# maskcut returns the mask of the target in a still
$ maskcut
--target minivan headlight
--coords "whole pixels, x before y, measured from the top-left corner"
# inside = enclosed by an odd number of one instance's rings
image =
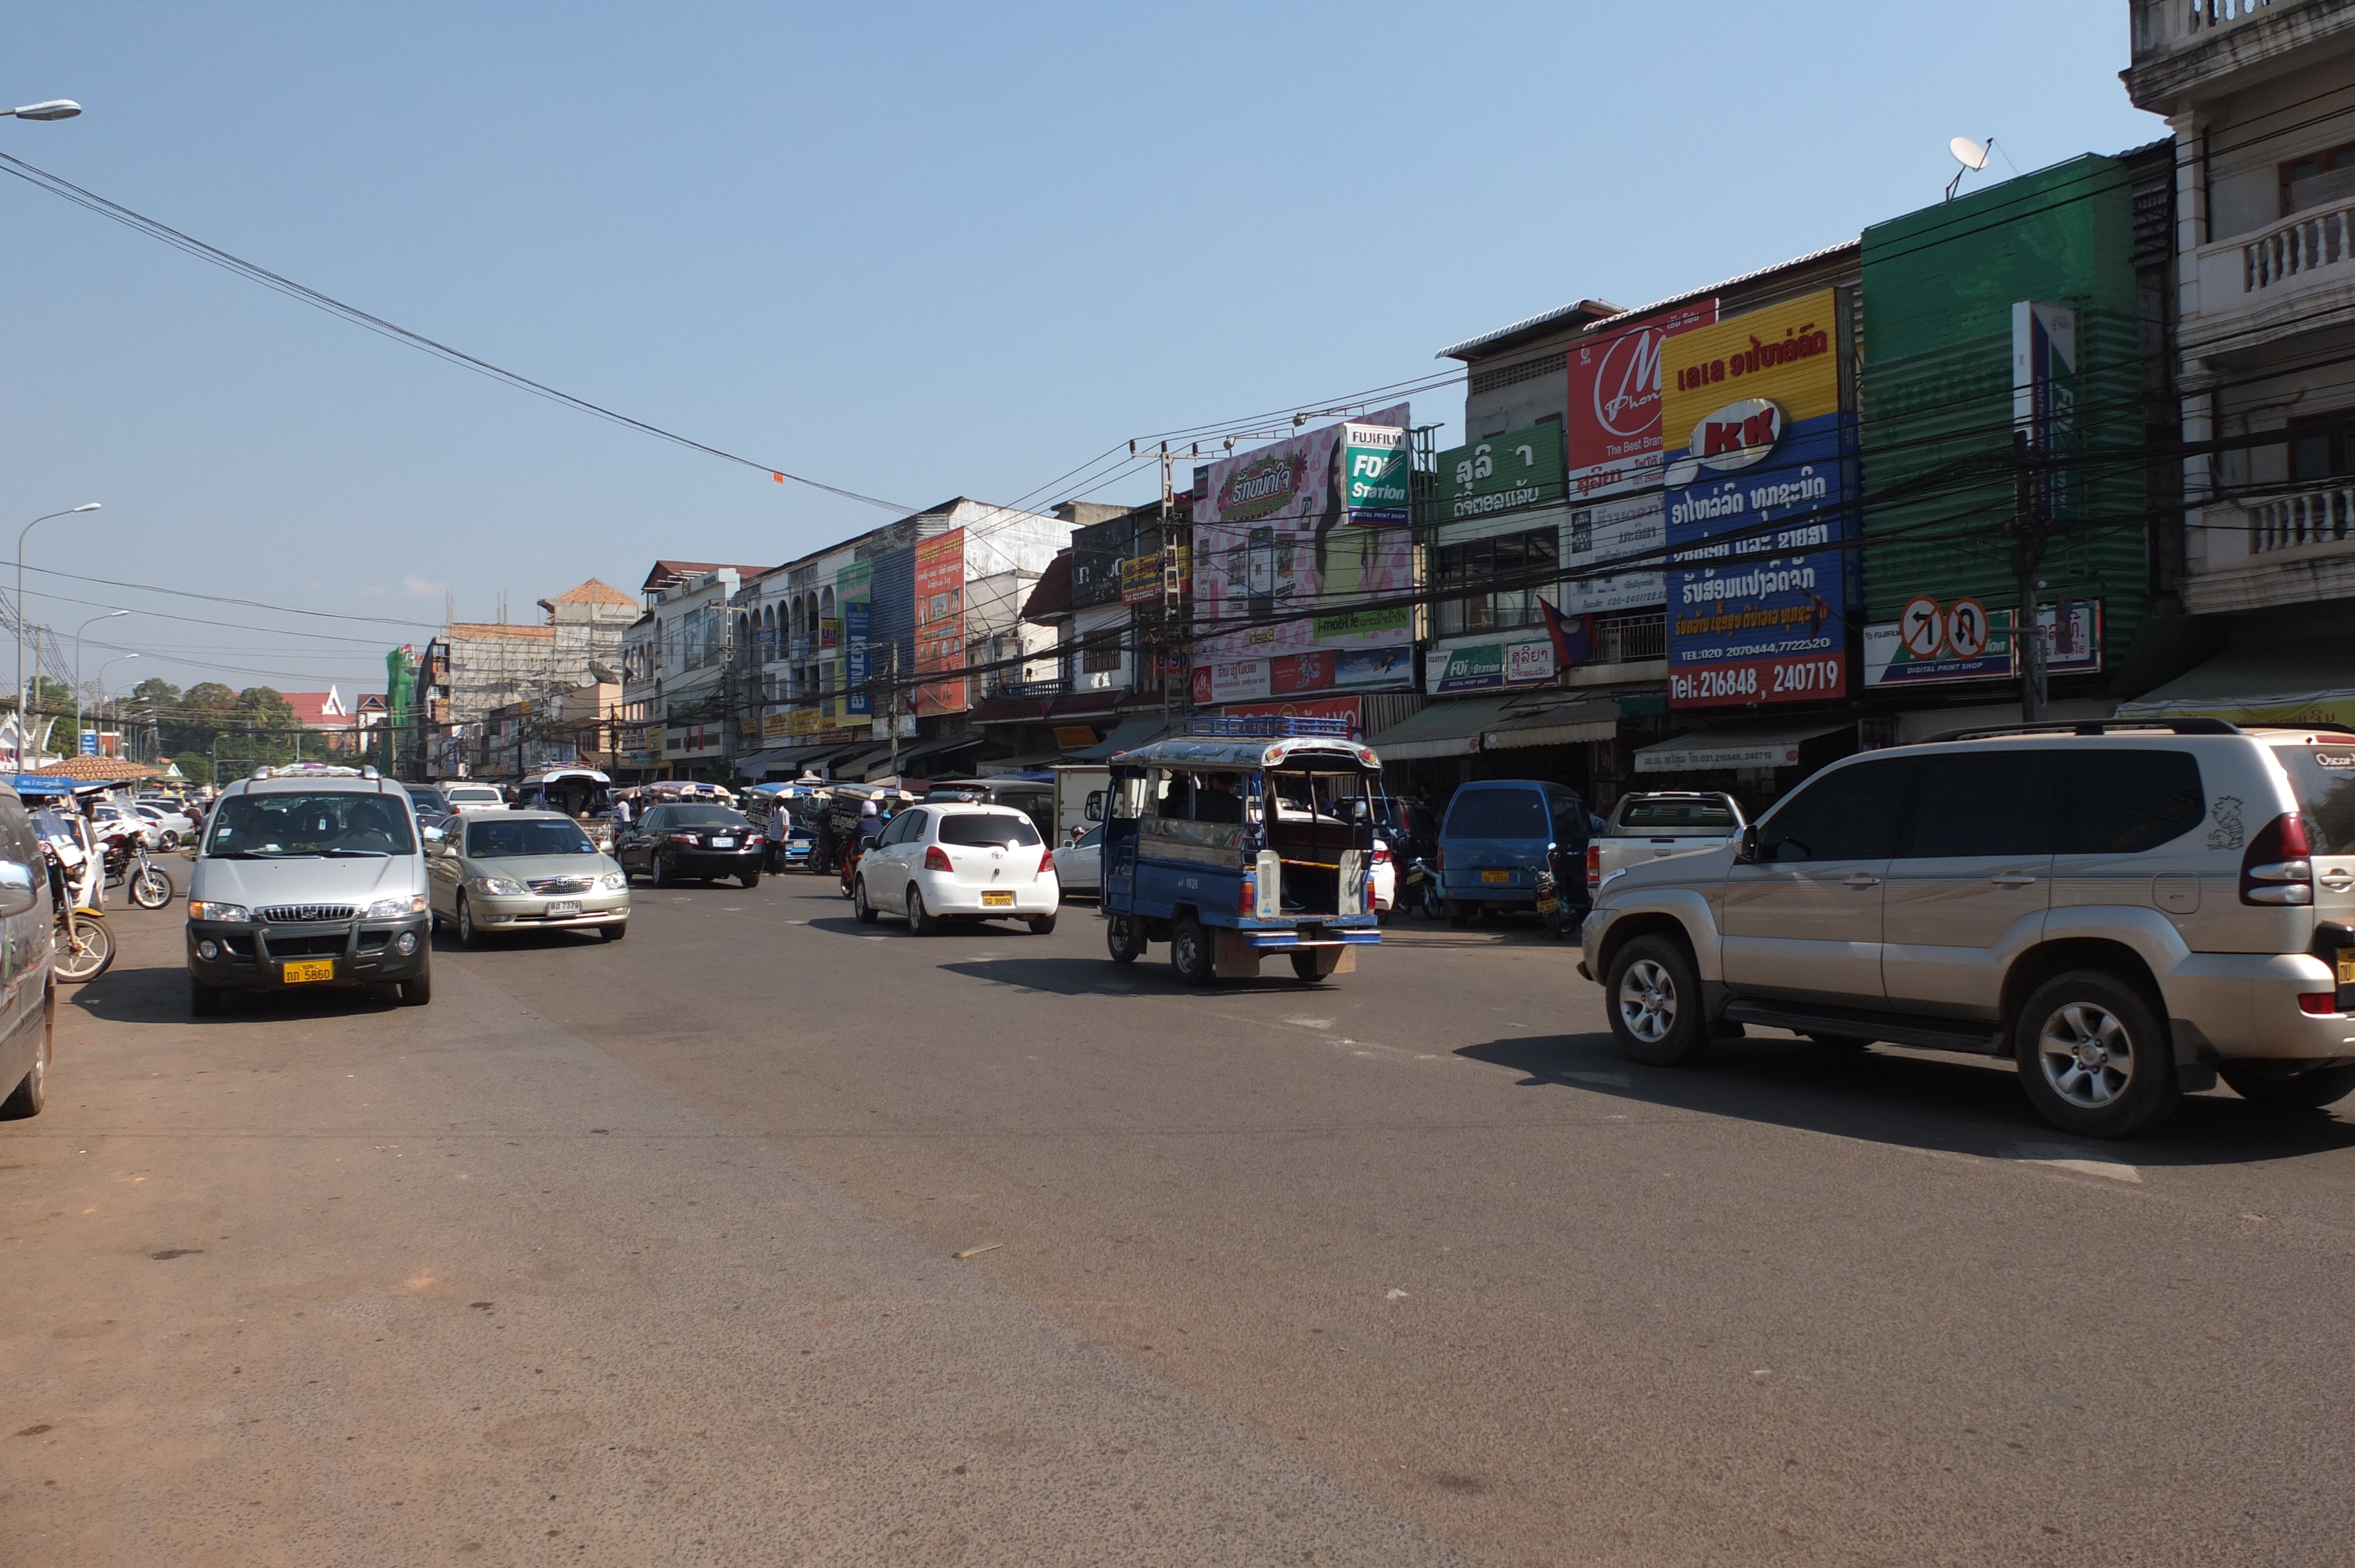
[[[231,904],[191,899],[187,906],[187,917],[192,920],[203,920],[230,922],[248,922],[251,918],[250,910],[246,906]]]
[[[477,876],[474,885],[477,890],[487,895],[514,895],[521,894],[525,891],[521,885],[510,879],[491,875]]]
[[[611,873],[599,877],[599,886],[604,891],[619,891],[626,889],[628,884],[626,876],[620,873]]]
[[[408,915],[424,913],[427,900],[421,895],[410,895],[406,897],[392,897],[377,900],[368,907],[364,918],[374,920],[397,919]]]

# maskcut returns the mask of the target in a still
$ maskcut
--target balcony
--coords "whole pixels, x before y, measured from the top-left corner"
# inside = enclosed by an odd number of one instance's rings
[[[2314,45],[2355,28],[2355,16],[2333,0],[2134,0],[2131,67],[2124,75],[2130,99],[2137,107],[2164,114],[2245,88],[2290,68],[2289,55],[2309,58]]]
[[[2204,246],[2197,253],[2197,311],[2185,318],[2179,330],[2182,351],[2196,357],[2211,345],[2237,350],[2355,318],[2355,202],[2340,201],[2295,213],[2264,230]]]
[[[2275,606],[2355,597],[2355,477],[2304,491],[2212,503],[2194,515],[2199,530],[2184,592],[2186,608],[2195,614],[2244,613]]]
[[[1616,664],[1666,659],[1665,616],[1657,614],[1644,618],[1617,620],[1598,619],[1593,626],[1593,662]]]
[[[2312,491],[2245,503],[2243,509],[2248,520],[2250,554],[2261,555],[2314,546],[2342,544],[2355,538],[2355,479]]]

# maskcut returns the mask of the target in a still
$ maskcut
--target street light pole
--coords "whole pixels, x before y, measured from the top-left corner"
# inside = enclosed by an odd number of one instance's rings
[[[16,712],[21,731],[27,721],[26,687],[24,662],[24,633],[27,620],[23,580],[25,543],[29,534],[39,523],[59,517],[100,510],[101,504],[94,502],[35,518],[20,531],[16,559]],[[22,115],[25,111],[9,111]]]
[[[122,655],[108,661],[101,666],[96,683],[102,695],[105,690],[105,673],[114,663],[138,659],[140,654],[133,652]],[[79,736],[77,732],[76,742],[77,753],[79,749]]]
[[[74,700],[74,745],[78,756],[80,748],[80,724],[82,720],[82,692],[80,675],[83,636],[89,626],[100,620],[123,617],[133,613],[127,609],[115,609],[87,619],[77,630],[76,639]]]

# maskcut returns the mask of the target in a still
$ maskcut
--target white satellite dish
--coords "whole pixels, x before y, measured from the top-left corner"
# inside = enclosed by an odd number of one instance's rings
[[[1986,168],[1995,140],[1990,136],[1984,144],[1970,138],[1958,136],[1949,140],[1950,154],[1962,166],[1945,189],[1946,199],[1952,200],[1966,173],[1982,171]]]

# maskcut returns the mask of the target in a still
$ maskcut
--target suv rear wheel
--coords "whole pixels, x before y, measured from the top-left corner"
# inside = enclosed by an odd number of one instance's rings
[[[2334,1103],[2355,1090],[2355,1064],[2296,1070],[2291,1064],[2243,1062],[2219,1066],[2219,1075],[2241,1097],[2266,1110],[2313,1110]]]
[[[2015,1051],[2024,1088],[2041,1115],[2066,1131],[2098,1138],[2123,1138],[2156,1126],[2174,1112],[2181,1098],[2169,1040],[2157,1014],[2137,989],[2115,976],[2099,970],[2068,972],[2045,983],[2031,995],[2015,1024]]]
[[[1610,1025],[1623,1055],[1650,1065],[1678,1065],[1692,1060],[1708,1045],[1711,1033],[1702,1012],[1701,991],[1691,959],[1679,943],[1659,936],[1639,936],[1629,940],[1612,959],[1605,987]]]

